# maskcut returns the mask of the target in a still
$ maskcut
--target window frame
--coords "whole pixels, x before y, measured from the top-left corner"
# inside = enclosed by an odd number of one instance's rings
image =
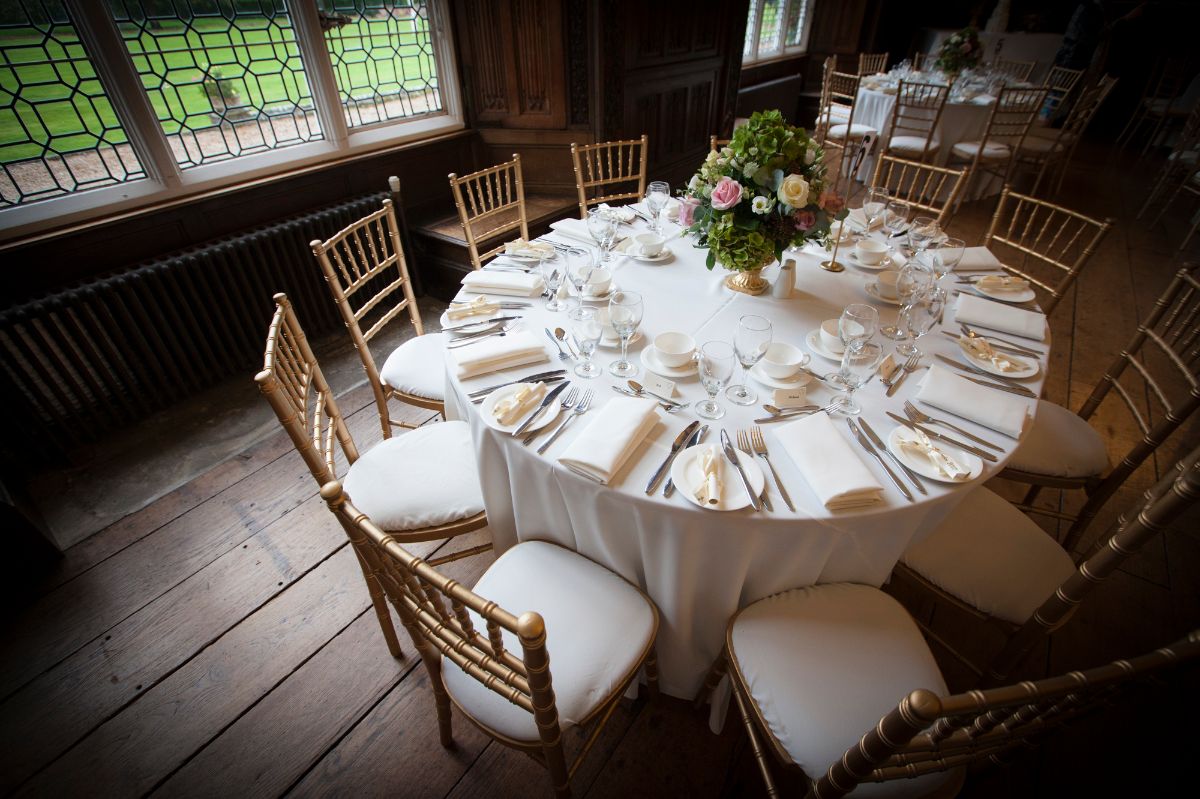
[[[88,0],[62,0],[146,176],[103,187],[86,189],[0,209],[0,241],[7,243],[35,234],[91,222],[101,217],[134,212],[255,181],[268,180],[357,156],[465,129],[455,45],[447,0],[427,0],[442,110],[410,119],[386,120],[349,128],[315,3],[304,0],[286,0],[323,138],[182,169],[177,163],[118,28],[105,3]]]
[[[743,68],[777,61],[806,53],[811,30],[812,16],[815,0],[782,0],[780,12],[783,21],[779,28],[777,40],[779,47],[768,55],[759,56],[760,36],[765,3],[761,0],[756,4],[754,19],[748,20],[746,36],[752,43],[751,53],[743,56],[742,63]],[[790,10],[797,4],[802,4],[804,8],[804,15],[799,44],[786,45],[787,21]]]

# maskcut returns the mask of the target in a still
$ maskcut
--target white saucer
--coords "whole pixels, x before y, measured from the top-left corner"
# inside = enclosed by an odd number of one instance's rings
[[[501,387],[485,397],[480,406],[480,415],[485,424],[498,431],[511,434],[524,422],[524,416],[511,425],[502,425],[497,421],[492,412],[495,405],[500,401],[513,394],[522,387],[531,384],[524,383]],[[551,423],[560,414],[561,404],[556,396],[550,405],[540,411],[538,416],[530,426],[526,428],[524,432],[530,432],[541,429]],[[549,386],[547,392],[553,389]]]
[[[993,374],[1014,379],[1022,379],[1036,375],[1039,370],[1038,361],[1007,353],[999,353],[1016,364],[1023,365],[1023,369],[1016,371],[1003,371],[987,360],[976,358],[969,354],[960,346],[959,351],[963,358],[968,363]]]
[[[655,353],[653,346],[642,348],[640,355],[642,363],[649,371],[667,378],[683,378],[697,374],[697,363],[694,359],[681,367],[672,367],[662,364]]]
[[[609,336],[606,329],[597,345],[600,347],[607,348],[620,348],[620,340],[619,336]],[[629,343],[630,347],[644,337],[640,328],[631,336]]]
[[[790,378],[784,379],[774,378],[768,375],[761,369],[761,361],[748,370],[751,377],[761,384],[766,387],[780,389],[793,389],[807,385],[813,378],[802,370]],[[809,358],[801,366],[807,365]]]
[[[618,290],[617,286],[614,281],[610,285],[607,291],[602,294],[586,294],[581,296],[580,299],[584,302],[605,302],[609,300],[614,292]]]
[[[983,289],[976,285],[972,285],[972,289],[979,295],[995,300],[1008,303],[1021,303],[1031,301],[1036,299],[1036,294],[1032,288],[1028,288],[1022,291],[996,291]]]
[[[809,349],[822,357],[840,364],[842,360],[842,354],[835,353],[825,348],[820,339],[820,329],[818,328],[810,332],[806,337],[805,342]]]
[[[970,474],[960,479],[951,479],[942,474],[926,459],[912,456],[900,446],[899,437],[908,430],[903,426],[896,426],[889,435],[886,442],[888,450],[904,464],[922,476],[935,481],[954,484],[967,483],[977,478],[982,474],[983,462],[979,457],[942,442],[933,442],[938,449],[968,470]]]
[[[868,264],[860,260],[852,248],[848,253],[847,256],[851,264],[859,268],[872,271],[880,271],[893,267],[893,262],[889,254],[885,253],[885,257],[882,258],[878,264]]]
[[[899,307],[902,307],[902,302],[897,298],[887,298],[879,294],[875,281],[865,285],[864,288],[867,294],[877,301]]]
[[[671,475],[679,493],[695,504],[709,510],[726,511],[738,510],[750,505],[750,499],[734,466],[722,453],[720,445],[700,444],[686,449],[679,453],[672,464]],[[699,463],[699,454],[710,446],[716,446],[718,456],[722,458],[722,491],[720,501],[717,505],[700,504],[693,493],[702,478]],[[750,454],[737,449],[737,457],[745,472],[750,485],[757,495],[761,495],[765,484],[765,476],[761,468]]]
[[[664,247],[657,256],[646,256],[639,253],[629,252],[627,255],[637,261],[645,263],[660,263],[671,259],[674,255],[670,248]]]

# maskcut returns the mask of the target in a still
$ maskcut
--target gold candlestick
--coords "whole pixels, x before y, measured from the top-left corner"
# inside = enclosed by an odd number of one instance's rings
[[[841,228],[839,225],[839,234],[832,249],[830,259],[820,262],[820,266],[827,271],[836,272],[842,272],[845,268],[843,264],[837,260],[837,255],[840,247],[841,237]]]

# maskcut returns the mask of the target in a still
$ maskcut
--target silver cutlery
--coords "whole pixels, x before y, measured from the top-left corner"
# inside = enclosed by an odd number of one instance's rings
[[[888,385],[886,392],[886,396],[891,397],[907,377],[911,373],[916,370],[920,360],[920,354],[916,353],[909,356],[901,366],[901,371]]]
[[[752,452],[752,446],[750,441],[750,437],[747,431],[739,429],[736,433],[739,450],[746,452]],[[759,497],[765,510],[769,512],[773,512],[773,508],[768,496],[766,484],[764,479],[764,487]]]
[[[472,399],[478,398],[482,398],[489,394],[494,390],[519,383],[545,381],[553,379],[562,379],[565,374],[565,370],[561,369],[556,369],[538,373],[511,381],[471,391],[467,396]]]
[[[781,413],[778,415],[758,418],[753,420],[755,424],[763,424],[780,421],[786,421],[801,416],[824,412],[828,413],[838,407],[840,403],[835,401],[822,407],[806,406],[794,409],[796,413]]]
[[[645,389],[641,384],[631,379],[626,382],[629,388],[639,395],[644,394],[648,395],[668,404],[681,404],[677,401]]]
[[[756,426],[750,430],[750,441],[754,453],[767,463],[779,492],[789,509],[795,513],[796,509],[768,456],[769,454],[761,428]]]
[[[959,327],[966,336],[973,338],[980,338],[985,340],[994,345],[998,342],[1016,349],[1024,354],[1037,357],[1042,357],[1045,353],[1033,348],[995,336],[985,336],[980,334],[964,323],[959,323]]]
[[[571,337],[560,327],[556,327],[553,332],[556,338],[561,342],[565,344],[572,357],[577,359],[581,357]]]
[[[547,394],[539,405],[522,423],[513,433],[514,437],[518,436],[525,432],[533,421],[541,415],[543,411],[553,403],[557,397],[569,384],[565,382],[557,386],[549,392]]]
[[[705,425],[692,434],[691,438],[686,442],[685,449],[698,445],[707,433],[709,429],[709,425]],[[664,498],[671,497],[675,489],[672,477],[668,477],[664,487],[663,494]]]
[[[564,351],[561,343],[548,328],[544,328],[545,333],[549,339],[553,342],[558,350],[559,355],[558,356],[560,360],[570,360],[571,356]]]
[[[734,466],[749,497],[751,507],[756,511],[762,511],[762,502],[753,490],[749,480],[737,456],[736,452],[726,431],[722,429],[720,435],[722,450],[725,456]]]
[[[915,422],[889,411],[885,413],[895,421],[908,428],[920,431],[930,438],[949,444],[989,462],[998,462],[998,458],[992,453],[961,441],[952,437],[939,433],[924,425]]]
[[[540,446],[537,451],[540,454],[544,454],[549,447],[561,434],[572,420],[585,413],[589,410],[594,394],[593,389],[587,389],[572,411],[563,421],[554,432],[549,439]]]
[[[578,395],[578,387],[572,386],[568,392],[564,395],[560,402],[560,412],[569,410],[573,407]],[[527,446],[542,432],[544,428],[540,428],[527,434],[522,441],[522,446]]]
[[[857,422],[859,426],[880,452],[887,455],[889,459],[907,475],[912,483],[920,493],[924,495],[928,493],[918,474],[899,459],[886,445],[881,438],[873,429],[866,420],[860,417]]]
[[[439,332],[445,333],[456,336],[471,335],[478,333],[486,332],[494,327],[499,327],[502,323],[521,319],[524,317],[517,315],[506,315],[487,320],[481,320],[447,328],[443,327]]]
[[[874,457],[887,474],[891,480],[901,492],[910,502],[914,501],[914,497],[908,488],[885,462],[882,457],[867,438],[855,424],[853,419],[847,417],[845,421],[848,428],[863,449]]]
[[[693,421],[686,426],[677,436],[673,442],[669,453],[660,466],[654,473],[646,487],[645,494],[648,496],[653,494],[658,484],[666,473],[677,455],[684,447],[686,443],[698,429],[701,424],[697,421]]]
[[[1036,397],[1035,392],[1009,377],[995,374],[973,364],[958,361],[938,353],[936,357],[951,366],[965,372],[978,375],[986,379],[1026,393],[1031,397]]]
[[[499,330],[480,333],[458,339],[444,345],[448,349],[460,348],[487,338],[494,337],[503,337],[519,323],[515,321],[507,324],[506,326]]]
[[[976,338],[982,341],[985,341],[995,350],[1009,354],[1034,358],[1039,357],[1037,353],[1023,349],[997,343],[981,336],[966,336],[969,338]],[[943,329],[942,334],[954,340],[958,341],[962,336]]]
[[[765,403],[762,407],[772,416],[791,415],[798,413],[809,412],[820,410],[820,406],[814,405],[807,405],[784,408],[780,408],[774,405]]]
[[[806,366],[801,366],[800,371],[816,379],[824,384],[840,389],[841,387],[833,384],[824,376],[813,371]]]
[[[658,401],[657,405],[669,413],[674,413],[687,405],[680,403],[669,403]],[[616,386],[609,386],[613,391],[627,396],[639,398],[644,398],[644,396],[631,390]]]
[[[985,387],[1003,391],[1026,398],[1036,399],[1037,395],[1026,387],[990,379],[983,379],[973,376],[975,370],[943,356],[936,356],[965,374],[960,377],[969,381]],[[977,371],[984,375],[990,374],[982,370]]]
[[[922,411],[907,399],[904,403],[905,414],[914,422],[938,425],[954,431],[977,443],[998,451],[1003,451],[1002,447],[978,436],[950,422],[932,417]]]
[[[1010,332],[1007,334],[1034,341],[1041,342],[1043,339],[1039,337],[1038,338]],[[987,337],[1012,345],[1021,346],[1015,342],[993,335]],[[964,328],[964,333],[972,329],[967,327],[964,323],[960,323],[960,327]],[[982,328],[988,330],[993,329],[976,323],[976,327]],[[969,331],[968,335],[977,335]]]

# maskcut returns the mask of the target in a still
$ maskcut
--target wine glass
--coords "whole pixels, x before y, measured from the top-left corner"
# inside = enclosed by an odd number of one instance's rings
[[[941,231],[936,220],[930,217],[921,216],[914,218],[908,232],[909,248],[915,252],[923,251],[938,237]]]
[[[859,240],[866,237],[873,225],[881,218],[885,211],[891,194],[886,188],[878,187],[871,187],[868,191],[862,206],[866,226],[866,230],[857,235]]]
[[[662,230],[661,213],[670,199],[670,184],[665,181],[653,181],[647,187],[646,204],[652,218],[652,229],[661,234]]]
[[[887,242],[889,255],[895,252],[893,241],[906,226],[910,213],[910,206],[902,200],[892,199],[886,205],[884,220],[884,228],[889,233]]]
[[[708,399],[697,402],[694,407],[698,415],[706,419],[714,420],[725,416],[725,409],[716,402],[716,397],[732,376],[736,357],[734,349],[730,344],[722,341],[709,341],[700,348],[698,368],[701,383],[708,395]]]
[[[570,250],[565,253],[566,265],[566,276],[575,291],[576,296],[582,299],[584,295],[586,286],[596,266],[595,257],[593,253],[581,250]]]
[[[859,303],[853,303],[846,306],[839,319],[839,334],[845,347],[849,349],[858,346],[872,338],[878,330],[879,317],[877,309],[870,305]]]
[[[598,244],[602,253],[601,260],[604,264],[612,260],[610,251],[615,241],[618,224],[615,215],[609,212],[609,209],[593,208],[588,211],[587,224],[589,233]]]
[[[772,340],[772,323],[763,317],[755,315],[744,315],[739,320],[734,336],[734,348],[737,359],[742,367],[742,383],[727,388],[726,397],[736,404],[743,405],[753,405],[759,398],[748,386],[747,373],[762,357]]]
[[[910,303],[916,294],[926,291],[933,285],[934,275],[929,269],[915,260],[908,262],[900,271],[897,280],[897,298],[902,308]],[[901,341],[907,339],[907,334],[900,324],[899,316],[895,324],[882,326],[879,331],[886,337],[892,340]]]
[[[836,410],[847,415],[856,415],[862,412],[861,406],[855,401],[853,393],[872,377],[882,358],[883,348],[878,342],[865,341],[854,347],[847,347],[843,354],[839,372],[840,382],[846,392],[836,398],[837,406]]]
[[[947,296],[946,291],[931,286],[928,290],[916,294],[902,310],[900,322],[909,338],[897,345],[897,352],[905,356],[923,355],[917,346],[917,340],[939,322],[942,316]]]
[[[643,317],[643,301],[640,294],[630,291],[616,291],[610,300],[609,307],[610,323],[619,337],[621,344],[621,356],[619,360],[611,364],[609,368],[610,373],[621,378],[628,378],[638,375],[638,367],[629,361],[627,355],[627,348],[630,339],[636,331]]]
[[[966,246],[965,241],[957,238],[946,237],[940,244],[938,248],[938,259],[943,269],[938,272],[939,278],[954,271],[964,255]]]
[[[556,258],[544,258],[539,261],[548,299],[546,310],[553,312],[561,310],[563,306],[558,299],[558,291],[563,278],[563,269],[558,263]]]
[[[575,374],[584,378],[594,378],[602,374],[602,369],[592,360],[592,356],[603,334],[603,326],[597,317],[596,309],[580,306],[571,309],[568,313],[572,335],[583,360],[574,367]]]

